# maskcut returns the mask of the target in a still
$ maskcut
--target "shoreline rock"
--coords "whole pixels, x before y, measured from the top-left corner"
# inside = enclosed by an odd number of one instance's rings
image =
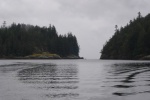
[[[72,55],[65,57],[61,57],[57,54],[52,54],[48,52],[44,52],[40,53],[34,53],[34,54],[23,57],[12,57],[14,56],[8,57],[4,57],[0,58],[1,59],[85,59],[83,57],[79,57],[79,56]]]

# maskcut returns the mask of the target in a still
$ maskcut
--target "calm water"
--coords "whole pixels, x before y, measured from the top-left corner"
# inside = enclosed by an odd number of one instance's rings
[[[124,61],[92,60],[0,60],[0,100],[150,100],[150,62],[146,61]]]

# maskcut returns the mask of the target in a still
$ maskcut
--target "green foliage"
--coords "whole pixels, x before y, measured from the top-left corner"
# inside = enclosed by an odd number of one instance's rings
[[[13,23],[11,26],[7,27],[2,26],[0,29],[0,58],[9,57],[22,57],[34,54],[34,53],[49,52],[53,54],[57,54],[63,57],[67,56],[71,54],[78,56],[79,54],[79,48],[77,40],[75,36],[70,33],[69,33],[66,35],[58,35],[56,30],[55,26],[43,27],[36,26],[23,24],[17,24]]]
[[[150,55],[150,22],[150,14],[144,17],[142,17],[140,11],[138,14],[138,17],[132,21],[132,20],[129,21],[131,22],[124,27],[119,28],[121,29],[116,30],[115,34],[109,40],[103,48],[101,52],[102,53],[101,58],[102,59],[139,59],[144,56],[149,55]]]

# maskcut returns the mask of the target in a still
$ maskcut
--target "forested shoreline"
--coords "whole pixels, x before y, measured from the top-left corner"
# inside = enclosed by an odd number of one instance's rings
[[[48,55],[53,54],[57,55],[62,58],[66,58],[70,56],[73,56],[77,58],[79,57],[79,47],[76,36],[75,36],[71,33],[70,33],[63,35],[59,35],[56,30],[55,26],[51,25],[48,26],[50,27],[43,27],[25,24],[23,24],[17,23],[19,24],[14,23],[9,26],[5,27],[7,26],[4,24],[1,26],[0,31],[0,58],[23,58],[28,56],[29,58],[29,55],[42,54],[45,52],[47,52],[43,54],[48,54]]]
[[[101,55],[100,59],[124,59],[128,60],[139,59],[150,59],[150,14],[144,17],[143,18],[140,12],[139,12],[137,17],[130,21],[125,27],[121,27],[119,30],[116,24],[116,29],[115,33],[106,43],[101,51],[102,55]]]

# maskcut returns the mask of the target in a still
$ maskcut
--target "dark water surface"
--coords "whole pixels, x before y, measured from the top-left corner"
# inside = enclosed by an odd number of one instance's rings
[[[0,100],[150,100],[150,62],[146,61],[126,61],[120,60],[116,61],[108,60],[0,60]]]

